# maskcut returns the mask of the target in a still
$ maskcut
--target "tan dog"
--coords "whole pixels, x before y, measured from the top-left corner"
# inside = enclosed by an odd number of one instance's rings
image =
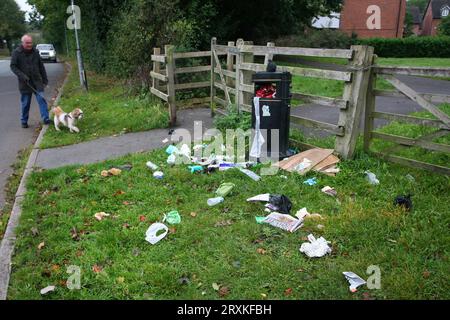
[[[55,107],[51,110],[54,114],[54,124],[56,131],[60,131],[59,125],[62,123],[64,125],[69,128],[70,132],[74,132],[78,133],[80,131],[79,130],[75,125],[77,121],[82,119],[83,115],[83,111],[81,109],[77,108],[68,114],[64,112],[60,106]]]

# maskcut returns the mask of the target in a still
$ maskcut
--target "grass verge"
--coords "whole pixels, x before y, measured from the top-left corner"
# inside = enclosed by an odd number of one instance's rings
[[[28,184],[13,262],[9,299],[318,299],[448,299],[450,238],[448,238],[449,178],[389,164],[359,152],[355,160],[340,163],[341,173],[335,178],[318,175],[318,186],[306,186],[303,181],[315,175],[300,176],[283,172],[256,182],[234,170],[205,175],[192,175],[185,165],[170,168],[165,165],[167,155],[162,150],[151,153],[132,155],[104,163],[80,167],[71,167],[33,173]],[[245,202],[248,197],[267,192],[288,195],[292,201],[294,213],[303,207],[326,218],[320,221],[309,221],[300,230],[291,234],[267,225],[257,225],[254,217],[265,215],[262,205]],[[358,293],[350,293],[342,271],[352,271],[367,279],[366,270],[372,264],[381,268],[381,290],[360,289]],[[169,236],[153,246],[145,241],[145,232],[151,223],[162,220],[163,214],[177,209],[182,217],[181,224],[172,226]],[[333,254],[311,260],[297,250],[310,232],[332,242]],[[223,181],[237,184],[232,195],[226,198],[224,204],[210,208],[206,203]],[[69,290],[65,286],[68,275],[65,270],[72,264],[81,268],[81,290]],[[413,193],[414,210],[408,213],[392,205],[395,195]],[[134,168],[115,177],[104,178],[100,174],[101,169],[131,163]],[[163,180],[155,180],[144,164],[150,159],[161,166],[165,176]],[[368,185],[364,173],[365,169],[374,172],[382,183],[377,186]],[[319,189],[326,185],[334,186],[338,192],[337,199],[324,195]],[[49,285],[57,285],[56,291],[45,296],[39,295],[39,290]],[[93,215],[102,211],[110,213],[110,217],[98,222]],[[406,178],[407,173],[416,178],[414,183]],[[214,290],[215,283],[220,287],[219,291]]]
[[[0,210],[0,239],[2,239],[4,235],[8,222],[14,203],[15,199],[15,195],[20,184],[21,179],[23,175],[27,162],[33,146],[27,148],[20,151],[17,158],[16,162],[12,165],[13,172],[8,179],[7,183],[5,187],[5,205]]]
[[[73,67],[59,104],[67,113],[78,107],[82,109],[85,117],[77,125],[80,130],[80,134],[71,134],[68,129],[64,127],[61,132],[57,132],[51,125],[45,135],[40,147],[49,148],[79,143],[107,136],[154,129],[168,126],[169,119],[167,108],[163,107],[161,103],[151,98],[130,97],[125,92],[120,80],[110,78],[88,71],[89,93],[84,93],[79,86],[79,80],[75,62],[71,62]]]

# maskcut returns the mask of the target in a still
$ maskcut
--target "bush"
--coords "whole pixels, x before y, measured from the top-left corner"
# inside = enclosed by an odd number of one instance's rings
[[[437,37],[411,37],[400,39],[387,39],[381,38],[361,39],[356,41],[357,44],[373,46],[377,55],[381,57],[387,57],[401,58],[408,57],[412,58],[431,57],[441,57],[446,58],[450,57],[450,37],[442,36]]]
[[[450,16],[444,18],[440,24],[439,27],[439,34],[443,36],[450,36]]]
[[[338,30],[325,29],[321,30],[309,29],[305,34],[297,35],[293,35],[277,39],[275,42],[277,46],[297,47],[314,48],[348,49],[354,41],[352,37]]]

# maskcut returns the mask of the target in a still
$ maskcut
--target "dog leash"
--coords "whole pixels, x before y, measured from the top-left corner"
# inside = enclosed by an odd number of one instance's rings
[[[31,90],[32,88],[32,90],[35,94],[39,96],[46,102],[47,106],[49,106],[49,104],[47,100],[32,86],[31,85],[29,82],[29,81],[30,80],[26,81],[26,83]]]

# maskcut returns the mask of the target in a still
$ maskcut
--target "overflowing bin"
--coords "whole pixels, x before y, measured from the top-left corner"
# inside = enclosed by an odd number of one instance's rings
[[[258,136],[260,129],[267,133],[263,140],[268,146],[261,149],[267,150],[267,154],[262,154],[259,158],[267,157],[273,159],[278,158],[280,160],[290,156],[289,149],[290,113],[291,89],[292,75],[288,72],[256,72],[252,77],[255,89],[255,95],[258,99],[253,99],[252,118],[252,126]],[[277,151],[272,140],[272,130],[279,129],[279,147]]]

